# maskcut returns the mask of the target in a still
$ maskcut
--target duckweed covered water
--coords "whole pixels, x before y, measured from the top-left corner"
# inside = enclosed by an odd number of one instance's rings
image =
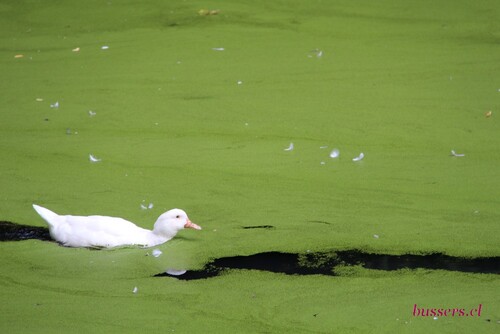
[[[494,257],[499,255],[499,98],[499,6],[496,1],[422,1],[414,3],[354,1],[139,1],[3,1],[0,5],[0,38],[1,98],[0,220],[44,227],[44,223],[30,207],[35,202],[64,214],[121,216],[149,229],[160,213],[174,207],[183,208],[204,231],[186,231],[160,248],[162,255],[154,258],[150,250],[127,248],[105,251],[66,248],[38,240],[0,243],[2,296],[0,331],[7,333],[99,332],[273,332],[349,333],[398,332],[497,332],[500,325],[499,275],[417,270],[386,272],[361,268],[346,268],[338,277],[294,276],[250,270],[232,271],[209,280],[182,281],[152,276],[168,268],[201,269],[210,259],[270,252],[298,253],[354,249],[377,254],[438,253],[462,257]],[[483,307],[481,317],[413,317],[413,305],[432,308]],[[219,10],[215,15],[200,15],[200,9]],[[143,203],[155,203],[151,210],[140,209]],[[337,147],[339,158],[328,156]],[[363,152],[363,160],[351,161]],[[93,164],[90,155],[102,160]],[[242,228],[267,225],[273,228]]]

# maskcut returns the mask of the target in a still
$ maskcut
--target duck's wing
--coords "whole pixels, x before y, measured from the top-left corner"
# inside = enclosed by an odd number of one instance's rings
[[[131,222],[121,218],[104,216],[76,216],[68,215],[63,217],[65,222],[60,224],[50,232],[56,240],[67,246],[76,247],[113,247],[127,245],[147,245],[151,231],[139,227]]]

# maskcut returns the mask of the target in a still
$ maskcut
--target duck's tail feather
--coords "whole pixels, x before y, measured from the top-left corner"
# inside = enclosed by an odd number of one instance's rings
[[[40,206],[33,204],[33,207],[38,214],[50,225],[48,226],[54,226],[58,224],[60,216],[50,210]]]

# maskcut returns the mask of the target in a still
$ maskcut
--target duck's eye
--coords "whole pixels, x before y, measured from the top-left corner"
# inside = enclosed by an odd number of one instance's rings
[[[177,219],[180,218],[180,215],[177,215],[176,217]]]

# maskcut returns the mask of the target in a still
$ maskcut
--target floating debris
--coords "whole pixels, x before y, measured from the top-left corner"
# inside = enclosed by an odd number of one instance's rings
[[[320,146],[320,149],[324,149],[328,148],[328,146]]]
[[[57,108],[55,109],[59,108],[59,103],[57,100],[55,103],[50,105],[51,108]]]
[[[489,111],[485,113],[485,117],[488,118],[492,116],[492,111]]]
[[[135,295],[138,291],[138,287],[134,287],[132,291]]]
[[[292,143],[290,143],[289,147],[283,150],[287,151],[290,151],[294,149],[294,144]]]
[[[356,161],[354,162],[362,160],[364,157],[364,153],[360,153],[360,155],[352,159],[352,161]]]
[[[100,159],[91,154],[89,154],[89,160],[93,163],[99,162],[103,159]]]
[[[106,46],[102,46],[101,49],[101,50],[105,50],[109,49],[109,46],[105,45]]]
[[[73,49],[72,48],[72,52],[78,52],[81,50],[79,49],[81,48],[77,47]]]
[[[340,154],[338,149],[332,149],[334,150],[330,153],[330,157],[333,158],[338,158]]]
[[[459,154],[457,153],[453,150],[451,150],[451,156],[458,157],[463,157],[466,155],[464,154]]]
[[[158,249],[154,249],[152,252],[152,255],[155,257],[159,257],[162,253],[162,251]]]
[[[325,165],[325,162],[323,161],[320,162],[321,165]]]
[[[220,10],[218,9],[212,10],[204,9],[200,9],[198,12],[199,15],[202,16],[209,16],[216,15],[220,13]]]
[[[212,48],[212,50],[217,51],[223,51],[226,49],[222,47],[214,47],[216,48]]]
[[[186,270],[169,269],[168,268],[165,272],[166,274],[174,276],[179,276],[184,274],[188,271]]]
[[[36,98],[35,100],[38,102],[42,102],[45,100],[42,98]]]
[[[379,239],[379,235],[375,234],[372,236],[376,239]]]
[[[237,81],[238,86],[239,85],[243,84],[243,81],[239,80],[240,81]]]
[[[320,58],[322,57],[323,53],[323,51],[319,49],[314,49],[309,52],[308,57],[311,58],[315,56],[315,57]]]
[[[152,209],[154,207],[153,203],[148,203],[150,204],[146,206],[145,204],[141,203],[140,205],[141,209],[145,210]],[[144,203],[144,200],[143,201]]]
[[[72,133],[72,132],[70,128],[67,128],[66,131],[66,135],[71,135]]]
[[[14,56],[14,58],[19,59],[19,58],[23,58],[25,56],[22,54],[18,54]]]
[[[437,320],[438,320],[438,316],[437,318],[436,316],[432,319]]]
[[[96,115],[96,112],[89,110],[88,113],[90,117],[92,117]]]

